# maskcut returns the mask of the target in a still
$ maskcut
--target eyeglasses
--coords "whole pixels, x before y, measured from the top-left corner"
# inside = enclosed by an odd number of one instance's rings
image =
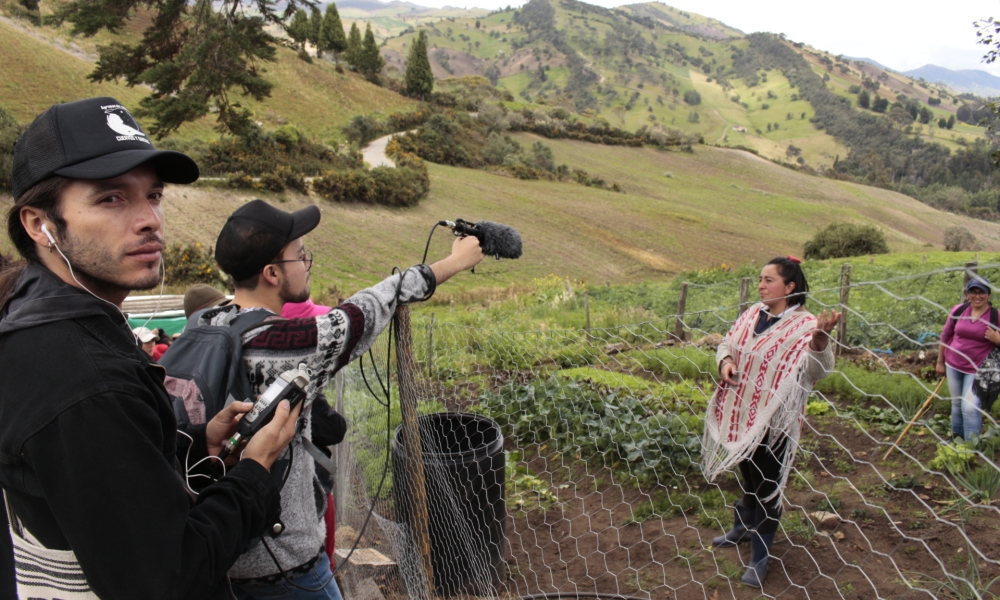
[[[313,264],[313,255],[312,251],[307,250],[301,257],[294,259],[274,261],[269,264],[275,264],[293,262],[303,262],[306,271],[310,271]]]
[[[967,291],[967,294],[972,295],[989,295],[989,291],[982,290],[978,288],[972,288]]]

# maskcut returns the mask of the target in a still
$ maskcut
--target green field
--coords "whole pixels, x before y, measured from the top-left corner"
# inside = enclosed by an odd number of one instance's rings
[[[960,223],[974,232],[985,251],[1000,251],[993,224],[941,212],[891,191],[800,174],[744,152],[700,146],[692,153],[602,146],[580,142],[544,140],[528,134],[515,135],[524,146],[539,140],[553,148],[556,161],[618,183],[627,193],[617,193],[566,182],[524,181],[490,172],[429,164],[432,184],[429,196],[413,209],[392,209],[360,205],[335,205],[296,195],[269,198],[289,210],[319,202],[325,221],[307,240],[316,254],[314,292],[333,286],[346,293],[382,278],[394,266],[406,266],[419,261],[429,228],[440,219],[490,220],[511,225],[523,233],[525,254],[520,261],[485,261],[475,275],[460,278],[447,289],[453,293],[480,288],[504,288],[552,274],[598,284],[666,280],[683,271],[766,260],[776,255],[801,253],[803,243],[831,221],[874,223],[884,229],[892,251],[922,252],[941,248],[944,227]],[[170,241],[197,241],[210,246],[229,213],[256,194],[210,188],[191,187],[170,189],[166,206]],[[443,230],[435,236],[431,257],[444,255],[451,237]],[[9,207],[10,197],[0,201],[0,208]]]

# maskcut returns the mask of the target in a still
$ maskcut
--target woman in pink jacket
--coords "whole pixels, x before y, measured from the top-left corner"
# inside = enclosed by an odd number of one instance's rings
[[[968,302],[952,307],[942,333],[939,353],[936,368],[938,374],[946,375],[952,402],[952,437],[963,437],[967,440],[981,433],[982,419],[979,399],[972,388],[979,366],[995,346],[1000,344],[1000,333],[990,325],[990,313],[993,308],[990,302],[990,284],[984,279],[977,277],[970,280],[966,287]]]

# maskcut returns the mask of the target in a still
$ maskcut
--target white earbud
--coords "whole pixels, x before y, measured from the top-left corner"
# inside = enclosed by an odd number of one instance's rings
[[[47,226],[44,222],[41,226],[41,230],[47,237],[52,244],[55,245],[56,243],[52,234],[48,231]]]

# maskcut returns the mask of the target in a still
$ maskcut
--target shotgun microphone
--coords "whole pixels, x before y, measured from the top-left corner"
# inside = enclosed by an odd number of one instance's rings
[[[452,221],[442,220],[437,224],[451,228],[455,236],[473,236],[477,237],[484,255],[493,256],[498,260],[502,258],[516,259],[522,256],[522,239],[517,230],[512,227],[488,221],[480,221],[476,223],[471,223],[462,219]]]

